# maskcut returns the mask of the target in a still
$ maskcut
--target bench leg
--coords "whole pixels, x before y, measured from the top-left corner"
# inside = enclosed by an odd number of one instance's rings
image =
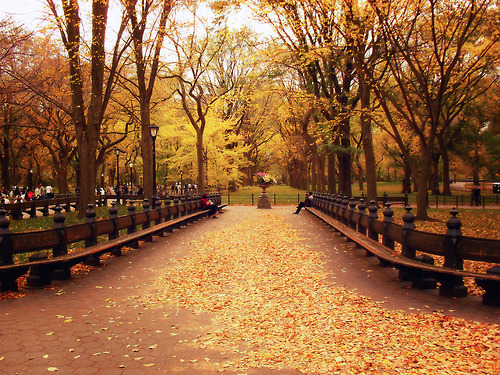
[[[18,287],[17,278],[26,273],[28,269],[26,268],[22,268],[18,269],[8,270],[0,272],[1,292],[15,292],[19,291]]]
[[[122,256],[121,246],[117,246],[113,248],[114,249],[110,251],[110,254],[114,256]]]
[[[483,296],[483,301],[482,299],[483,304],[493,306],[500,307],[500,282],[493,280],[484,280],[486,279],[475,278],[476,284],[485,290],[485,294]],[[500,266],[494,266],[486,271],[487,274],[500,275]]]
[[[86,265],[93,266],[100,266],[101,262],[99,256],[95,254],[90,254],[87,258],[83,263]]]
[[[48,267],[44,266],[32,266],[26,280],[28,288],[42,288],[47,285],[50,285],[52,281],[50,275],[50,271]]]
[[[382,258],[378,258],[379,260],[379,265],[382,267],[388,267],[392,266],[392,264],[384,259]]]
[[[51,279],[50,275],[51,271],[49,265],[35,265],[30,267],[29,274],[27,278],[27,286],[31,288],[41,288],[47,285],[51,285]],[[44,260],[49,257],[44,253],[35,253],[29,257],[29,262],[34,262],[38,260]]]
[[[416,272],[412,272],[412,288],[417,288],[422,290],[429,289],[433,289],[437,288],[437,283],[435,278],[434,278],[432,273],[415,269]],[[426,264],[434,265],[434,258],[425,254],[417,256],[414,259],[422,262]]]
[[[463,281],[463,277],[459,276],[446,274],[442,274],[439,278],[441,285],[439,288],[439,295],[449,297],[454,297],[459,298],[466,297],[468,293],[467,289]]]
[[[500,283],[496,281],[480,279],[476,278],[476,282],[479,286],[485,290],[485,293],[482,298],[482,303],[486,305],[500,307]]]
[[[66,280],[70,278],[71,278],[71,271],[69,266],[65,264],[62,264],[57,266],[55,270],[50,275],[53,280]]]

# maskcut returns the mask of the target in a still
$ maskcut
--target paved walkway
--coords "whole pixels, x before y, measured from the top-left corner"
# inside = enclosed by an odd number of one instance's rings
[[[301,374],[293,370],[271,370],[264,368],[250,369],[244,372],[232,369],[225,364],[235,354],[209,348],[194,348],[186,343],[195,341],[211,327],[212,315],[206,312],[195,312],[188,308],[180,308],[171,303],[165,303],[162,308],[149,309],[140,297],[149,292],[158,276],[156,270],[173,266],[172,260],[190,255],[193,251],[193,243],[210,231],[219,231],[252,215],[263,213],[255,208],[230,206],[218,220],[206,219],[142,246],[137,250],[129,250],[122,258],[109,258],[104,266],[94,269],[90,274],[77,276],[70,280],[58,282],[54,289],[29,290],[24,298],[0,301],[0,374],[41,374],[55,372],[62,374],[215,374],[221,371],[230,374]],[[377,261],[364,256],[364,251],[353,249],[351,244],[333,234],[332,230],[304,211],[299,215],[292,215],[293,207],[274,207],[272,213],[281,215],[306,241],[311,250],[324,253],[328,270],[332,272],[328,282],[357,292],[383,304],[388,310],[400,310],[410,313],[439,311],[446,315],[487,323],[500,324],[500,310],[483,306],[477,297],[454,300],[439,297],[436,291],[420,291],[409,288],[409,284],[397,281],[396,271],[378,266]]]

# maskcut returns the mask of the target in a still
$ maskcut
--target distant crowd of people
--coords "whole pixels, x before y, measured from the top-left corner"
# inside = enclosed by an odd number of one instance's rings
[[[27,187],[23,187],[13,186],[13,188],[9,190],[3,185],[1,189],[0,199],[1,203],[12,203],[23,202],[33,200],[45,199],[49,199],[54,197],[54,193],[53,189],[51,185],[43,186],[40,183],[34,190]]]
[[[170,185],[172,195],[193,194],[197,194],[198,190],[198,186],[195,184],[188,183],[188,184],[181,185],[181,184],[182,183],[178,182],[176,183],[172,183],[171,187]]]

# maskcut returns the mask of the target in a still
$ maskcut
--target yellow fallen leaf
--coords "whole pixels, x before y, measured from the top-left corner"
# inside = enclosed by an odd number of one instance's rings
[[[50,367],[46,369],[50,372],[54,372],[58,371],[58,368],[54,367]]]
[[[156,365],[152,363],[148,363],[150,364],[145,364],[142,366],[147,367],[152,367]]]

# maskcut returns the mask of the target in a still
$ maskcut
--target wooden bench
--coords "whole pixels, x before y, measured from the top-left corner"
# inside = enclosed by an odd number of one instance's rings
[[[152,241],[153,236],[163,236],[166,231],[170,232],[208,215],[210,210],[200,210],[200,202],[192,200],[178,205],[159,207],[136,214],[129,206],[129,214],[124,216],[101,220],[97,222],[89,222],[50,230],[25,233],[15,233],[5,236],[0,236],[0,244],[3,248],[18,249],[16,253],[31,251],[35,252],[26,263],[13,264],[6,255],[2,254],[5,258],[0,266],[1,291],[18,291],[17,278],[29,272],[27,279],[27,286],[35,288],[49,285],[53,279],[68,279],[71,275],[70,267],[83,262],[89,265],[96,266],[100,265],[100,256],[107,253],[117,256],[121,256],[121,249],[126,246],[137,248],[140,240],[147,241]],[[68,236],[72,240],[68,242],[85,241],[85,249],[67,253]],[[108,233],[108,241],[97,243],[97,237]],[[44,253],[37,251],[52,247],[52,257],[50,258]],[[60,220],[61,207],[53,220]],[[119,230],[128,230],[126,235],[119,235]],[[138,225],[142,226],[142,230],[137,230]],[[219,205],[220,210],[227,205]],[[1,227],[6,227],[4,222]],[[149,224],[154,221],[154,225]],[[163,217],[166,221],[162,222]]]
[[[435,279],[441,283],[440,290],[440,295],[457,297],[458,296],[467,296],[467,290],[465,286],[458,281],[465,277],[473,277],[478,285],[482,287],[485,291],[482,303],[495,306],[500,306],[500,274],[479,273],[434,265],[425,263],[425,257],[416,257],[416,259],[411,259],[403,256],[379,242],[372,239],[360,233],[359,231],[344,224],[323,212],[313,207],[305,207],[306,210],[327,224],[354,243],[366,251],[368,255],[376,256],[379,260],[381,265],[395,268],[400,271],[400,279],[412,282],[412,286],[422,289],[436,288]]]

